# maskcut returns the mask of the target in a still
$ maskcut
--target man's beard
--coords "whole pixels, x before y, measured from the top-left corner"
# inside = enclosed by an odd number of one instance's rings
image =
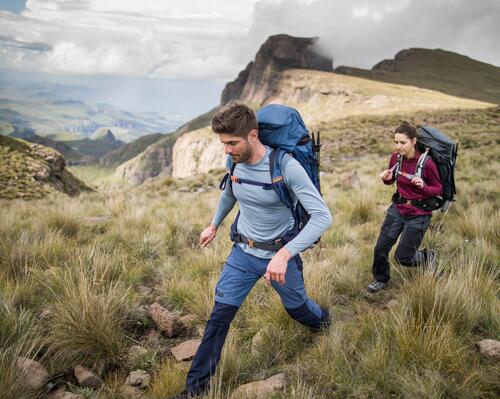
[[[236,163],[244,163],[248,161],[251,158],[252,154],[252,149],[250,145],[247,145],[240,155],[235,156],[237,157],[232,156],[233,161]]]

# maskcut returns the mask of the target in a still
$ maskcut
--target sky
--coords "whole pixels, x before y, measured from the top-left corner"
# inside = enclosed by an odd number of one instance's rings
[[[185,100],[190,96],[206,97],[206,103],[216,105],[219,99],[220,89],[252,60],[262,43],[272,34],[285,33],[296,36],[319,36],[321,51],[333,58],[335,67],[341,65],[369,68],[383,59],[392,58],[399,50],[412,47],[439,48],[457,52],[494,65],[500,65],[500,1],[496,0],[193,0],[29,0],[25,1],[0,0],[0,68],[61,76],[112,77],[147,82],[150,78],[172,88],[171,95]],[[196,89],[200,84],[209,87],[206,92]]]

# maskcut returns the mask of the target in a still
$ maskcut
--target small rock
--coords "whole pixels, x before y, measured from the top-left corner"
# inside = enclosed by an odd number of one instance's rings
[[[74,374],[80,386],[85,387],[93,388],[95,389],[100,387],[103,385],[103,381],[95,374],[89,369],[78,364],[74,369]]]
[[[132,386],[140,388],[144,388],[148,386],[149,386],[151,379],[150,375],[146,372],[142,370],[136,370],[131,372],[130,372],[126,380],[126,384]]]
[[[50,393],[47,397],[47,399],[84,399],[84,396],[65,391],[62,387],[54,392]]]
[[[51,314],[51,310],[48,308],[44,308],[38,313],[37,318],[39,320],[41,320],[46,318],[50,316]]]
[[[491,339],[486,339],[482,340],[477,344],[479,348],[481,355],[492,358],[495,358],[500,359],[500,341]]]
[[[265,340],[265,337],[269,335],[271,331],[271,326],[267,325],[269,326],[265,326],[258,331],[254,336],[252,340],[251,353],[253,356],[257,356],[261,354]]]
[[[148,398],[139,388],[130,386],[131,385],[123,385],[120,389],[120,395],[121,393],[123,399],[148,399]]]
[[[338,295],[335,299],[335,304],[341,306],[349,306],[351,303],[350,299],[347,296],[343,295]]]
[[[234,390],[232,395],[232,399],[249,397],[256,398],[261,398],[283,390],[286,382],[286,378],[284,374],[280,373],[262,381],[257,381],[242,385]]]
[[[154,302],[149,308],[149,314],[155,323],[157,327],[169,337],[173,337],[179,335],[182,331],[182,325],[180,321],[178,316],[170,312],[159,304],[158,302]]]
[[[191,360],[194,356],[201,342],[201,339],[194,339],[192,340],[186,341],[175,347],[171,349],[173,355],[178,362],[182,361]]]
[[[26,384],[35,389],[39,389],[45,384],[49,377],[48,373],[44,366],[40,363],[34,360],[23,357],[19,357],[17,360],[17,367],[22,371]]]

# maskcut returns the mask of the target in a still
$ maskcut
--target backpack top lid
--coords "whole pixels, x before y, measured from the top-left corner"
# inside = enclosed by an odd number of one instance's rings
[[[294,150],[298,143],[303,137],[308,135],[308,131],[298,111],[291,107],[278,104],[269,104],[257,111],[256,116],[258,121],[259,133],[259,138],[262,143],[271,147],[280,147],[290,152]]]
[[[452,160],[454,155],[455,147],[456,146],[454,142],[450,140],[447,136],[434,127],[426,126],[420,126],[417,133],[417,140],[419,144],[425,147],[429,147],[436,151],[447,158],[448,160]]]

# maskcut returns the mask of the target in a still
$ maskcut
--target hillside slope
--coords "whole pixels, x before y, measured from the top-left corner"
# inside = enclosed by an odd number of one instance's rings
[[[126,144],[122,147],[118,149],[110,151],[99,160],[99,164],[103,166],[116,166],[125,162],[134,157],[145,150],[148,146],[162,139],[165,135],[160,133],[156,133],[143,136],[131,142]]]
[[[318,71],[289,69],[282,72],[280,81],[276,85],[273,95],[266,102],[287,104],[298,109],[310,131],[329,125],[336,121],[355,116],[364,117],[372,116],[413,114],[417,112],[457,109],[476,109],[492,107],[492,104],[451,96],[438,92],[410,86],[391,84],[338,74]],[[216,137],[208,128],[185,133],[179,140],[179,144],[174,145],[172,172],[173,177],[187,177],[206,172],[212,169],[223,168],[225,156],[221,145],[216,142]],[[186,162],[187,159],[198,161],[205,151],[208,153],[203,162]]]
[[[437,49],[411,48],[398,52],[393,59],[384,60],[375,65],[371,70],[367,70],[343,66],[337,67],[334,71],[338,73],[386,82],[416,86],[438,91],[455,96],[493,103],[500,104],[500,67],[481,62],[453,52]]]
[[[58,191],[71,196],[75,196],[85,191],[94,191],[64,168],[66,164],[64,158],[56,151],[50,148],[5,136],[0,136],[0,198],[9,199],[21,198],[28,199],[41,198],[54,191]]]

